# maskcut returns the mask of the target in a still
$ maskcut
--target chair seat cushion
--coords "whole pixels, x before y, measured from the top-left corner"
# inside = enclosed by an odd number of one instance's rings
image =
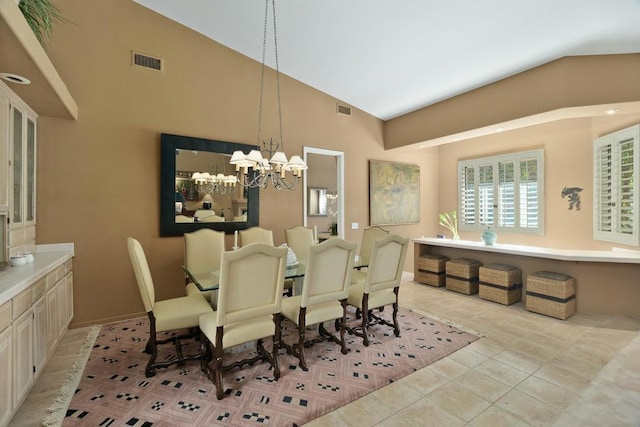
[[[341,318],[343,314],[343,308],[338,300],[324,303],[316,304],[307,308],[305,322],[307,326],[330,320]],[[301,296],[295,296],[283,299],[281,309],[281,314],[298,325],[299,314],[300,310]]]
[[[352,272],[351,281],[351,285],[363,284],[366,282],[367,276],[367,271],[366,271],[357,270]]]
[[[275,335],[275,324],[273,320],[273,316],[270,314],[242,321],[231,323],[224,325],[223,336],[223,349],[227,348]],[[199,321],[200,329],[206,336],[213,345],[215,345],[217,332],[216,321],[217,312],[201,315]]]
[[[212,294],[216,293],[217,295],[217,290],[205,291],[201,291],[193,282],[189,282],[185,287],[185,291],[187,296],[197,295],[201,295],[205,297],[208,301],[211,301],[211,298]]]
[[[374,292],[368,295],[368,308],[371,309],[379,307],[396,302],[396,296],[392,289],[386,289]],[[348,299],[348,304],[356,307],[362,310],[362,300],[364,289],[364,284],[355,284],[350,287]]]
[[[160,332],[169,330],[198,327],[199,323],[199,319],[202,314],[211,313],[213,311],[208,301],[201,295],[192,295],[190,296],[180,297],[156,302],[153,309],[153,313],[156,319],[156,332]]]

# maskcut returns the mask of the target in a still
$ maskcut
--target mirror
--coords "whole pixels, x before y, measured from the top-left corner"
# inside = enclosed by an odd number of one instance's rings
[[[308,216],[327,216],[327,188],[322,188],[310,187],[308,190]]]
[[[209,228],[230,234],[237,230],[259,225],[259,190],[255,188],[247,188],[238,184],[225,194],[198,188],[191,177],[194,172],[222,173],[228,175],[235,175],[235,170],[229,163],[230,155],[237,150],[248,152],[255,147],[251,145],[166,134],[161,134],[161,236],[177,236],[202,228]]]
[[[304,146],[303,151],[304,160],[309,167],[304,176],[304,225],[313,228],[317,228],[319,238],[332,234],[333,231],[337,231],[337,235],[344,238],[345,234],[344,221],[344,152]],[[313,189],[325,189],[326,215],[315,215],[311,212],[314,194]]]

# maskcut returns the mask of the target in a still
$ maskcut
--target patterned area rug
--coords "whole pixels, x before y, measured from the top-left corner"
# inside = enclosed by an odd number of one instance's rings
[[[401,327],[401,337],[395,337],[390,327],[376,326],[370,329],[371,345],[365,348],[360,338],[347,334],[349,353],[343,356],[337,344],[329,342],[320,343],[305,351],[309,371],[305,372],[298,367],[297,359],[280,349],[281,378],[276,381],[266,362],[223,373],[225,396],[220,402],[215,398],[215,387],[200,371],[198,362],[188,362],[186,366],[159,369],[155,377],[146,378],[143,371],[149,357],[142,352],[148,336],[148,318],[139,318],[102,326],[62,425],[128,426],[260,425],[297,426],[331,411],[448,355],[476,340],[475,336],[401,307],[398,316]],[[293,343],[295,328],[291,322],[283,321],[283,339]],[[158,360],[174,357],[171,345],[160,354]],[[198,342],[184,347],[185,355],[198,351]],[[242,359],[254,350],[247,349],[231,356]],[[392,312],[388,307],[383,314],[389,318]],[[265,345],[269,349],[272,343],[268,339]],[[351,312],[350,323],[355,321]]]

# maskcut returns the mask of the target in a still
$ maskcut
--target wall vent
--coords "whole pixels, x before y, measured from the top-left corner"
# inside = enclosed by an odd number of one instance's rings
[[[351,114],[351,108],[343,105],[337,104],[337,113],[350,116]]]
[[[132,52],[132,65],[146,68],[158,71],[163,71],[163,60],[164,59],[133,51]]]

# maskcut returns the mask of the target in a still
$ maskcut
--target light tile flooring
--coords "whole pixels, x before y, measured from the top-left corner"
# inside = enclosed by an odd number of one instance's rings
[[[312,427],[325,426],[583,426],[640,426],[640,318],[577,314],[563,321],[527,312],[522,302],[508,307],[482,300],[475,296],[467,296],[409,281],[402,284],[400,294],[401,304],[482,334],[483,338],[437,362],[307,424]],[[11,426],[37,426],[46,417],[47,410],[88,331],[84,329],[69,330],[52,360],[12,422]]]

